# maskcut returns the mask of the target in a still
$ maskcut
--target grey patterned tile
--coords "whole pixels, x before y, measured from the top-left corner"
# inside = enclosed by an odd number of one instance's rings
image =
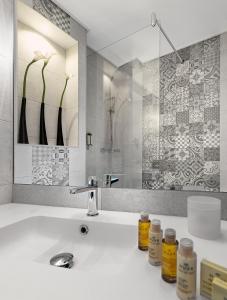
[[[206,134],[208,135],[204,135],[204,147],[207,148],[218,148],[220,145],[220,134]]]
[[[32,173],[33,179],[32,177],[32,182],[33,184],[42,185],[52,185],[52,164],[43,164],[39,165],[33,165]]]
[[[199,146],[194,146],[194,147],[190,145],[188,148],[189,152],[189,159],[192,160],[202,160],[200,159],[204,160],[204,149],[203,145]]]
[[[189,97],[193,99],[196,98],[203,98],[204,96],[204,83],[198,83],[196,84],[190,84],[189,87]]]
[[[204,111],[200,109],[190,109],[189,112],[189,123],[193,123],[204,122]]]
[[[204,90],[205,106],[207,107],[218,106],[220,102],[219,103],[220,95],[220,81],[218,80],[206,80],[204,84]]]
[[[52,164],[53,160],[53,147],[47,146],[32,146],[32,164],[36,166],[46,164]]]
[[[204,182],[205,190],[208,191],[214,191],[219,192],[220,190],[220,174],[218,173],[219,174],[208,175],[204,175]]]
[[[154,190],[158,189],[162,189],[163,185],[163,175],[162,173],[158,171],[155,171],[151,173],[142,173],[142,183],[143,189],[150,189]]]
[[[168,114],[160,115],[160,123],[164,125],[163,126],[177,125],[176,124],[176,114],[173,112],[172,114]]]
[[[160,168],[159,168],[161,172],[167,171],[171,172],[175,172],[176,168],[176,161],[172,160],[161,160],[159,166],[160,164]]]
[[[192,137],[193,136],[197,134],[203,134],[204,132],[204,123],[202,122],[192,122],[194,123],[190,123],[189,128],[189,133]]]
[[[204,148],[204,160],[207,161],[220,161],[220,148]]]
[[[220,122],[220,107],[218,106],[214,106],[212,107],[208,107],[204,109],[204,118],[205,122],[207,122],[211,120],[214,120],[218,122],[219,124]]]
[[[202,69],[204,64],[204,43],[202,42],[196,44],[191,46],[190,53],[190,72],[191,72],[196,69]]]
[[[160,150],[160,158],[166,161],[167,160],[173,160],[177,159],[175,157],[175,148],[160,148],[161,152]]]
[[[177,160],[181,161],[185,161],[189,159],[189,152],[188,148],[177,148],[176,150],[175,148],[176,158]]]
[[[188,124],[189,122],[189,111],[184,111],[182,112],[177,112],[176,115],[176,121],[177,125],[183,123]]]
[[[220,65],[220,36],[217,36],[210,39],[204,41],[204,67],[206,73],[209,69],[217,66],[218,68]]]
[[[199,147],[203,146],[204,139],[204,135],[202,134],[194,134],[196,135],[191,135],[190,138],[190,147]]]
[[[204,165],[204,174],[210,175],[214,174],[218,174],[220,169],[220,162],[218,161],[206,161]]]
[[[161,137],[159,141],[160,147],[167,148],[175,148],[176,136],[172,135],[168,135],[170,136]]]
[[[182,123],[176,126],[176,135],[179,136],[188,136],[189,134],[189,124]]]
[[[204,134],[207,135],[213,134],[215,135],[220,134],[220,126],[219,122],[218,122],[215,120],[210,120],[205,123],[204,124]]]
[[[32,146],[32,180],[33,184],[48,185],[69,185],[69,151],[67,147],[43,146]]]
[[[165,137],[172,136],[176,134],[176,126],[174,125],[170,125],[168,126],[164,126],[160,128],[160,135],[161,137]]]
[[[199,86],[197,85],[202,85],[204,82],[205,75],[203,70],[202,70],[198,68],[199,69],[194,69],[190,74],[190,78],[189,80],[192,86],[194,85]]]
[[[33,8],[40,13],[54,24],[64,31],[69,34],[70,32],[70,16],[66,13],[53,2],[50,0],[33,0]]]
[[[178,136],[177,135],[175,144],[177,149],[186,148],[189,146],[189,141],[190,143],[189,136],[185,135],[181,135],[183,136]]]
[[[61,163],[59,164],[55,164],[52,168],[52,185],[64,186],[68,186],[69,184],[69,169],[68,165]]]
[[[217,190],[219,184],[217,179],[212,187],[212,177],[206,176],[213,176],[220,173],[220,110],[219,106],[220,100],[220,37],[216,37],[194,45],[179,51],[186,62],[179,64],[174,53],[160,58],[160,123],[159,158],[149,165],[152,169],[163,173],[163,184],[162,189],[177,189],[184,190],[194,187],[198,190]]]

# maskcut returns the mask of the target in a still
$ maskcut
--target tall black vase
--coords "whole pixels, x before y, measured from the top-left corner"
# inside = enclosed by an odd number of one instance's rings
[[[21,109],[19,125],[19,128],[18,143],[29,144],[27,132],[26,117],[26,98],[24,97],[22,98]]]
[[[39,140],[39,144],[44,145],[48,145],[47,137],[46,133],[45,118],[45,103],[42,102],[41,104],[40,115],[40,125]]]
[[[57,132],[57,145],[62,146],[64,146],[63,134],[62,129],[62,107],[59,107],[58,113],[58,117]]]

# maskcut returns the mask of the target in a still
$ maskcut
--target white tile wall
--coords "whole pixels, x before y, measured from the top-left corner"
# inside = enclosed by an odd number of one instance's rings
[[[220,60],[221,58],[220,65],[220,108],[221,106],[220,113],[220,167],[220,188],[221,192],[227,192],[227,157],[226,153],[227,145],[227,124],[226,120],[227,112],[227,33],[225,33],[221,35]]]
[[[0,164],[1,168],[0,177],[0,204],[7,203],[12,201],[12,190],[13,156],[13,130],[12,115],[13,93],[13,23],[13,0],[1,0],[0,3],[0,66],[1,64],[0,73]]]

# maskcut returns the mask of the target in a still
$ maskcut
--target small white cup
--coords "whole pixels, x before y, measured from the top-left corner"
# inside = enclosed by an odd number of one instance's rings
[[[205,239],[210,239],[208,240],[216,239],[220,236],[221,230],[221,200],[212,197],[200,196],[190,196],[187,201],[188,221],[188,229],[189,233],[195,236]]]

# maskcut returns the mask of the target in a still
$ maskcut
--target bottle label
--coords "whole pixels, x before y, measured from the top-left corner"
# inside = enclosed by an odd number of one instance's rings
[[[193,299],[195,298],[196,290],[196,260],[193,256],[189,258],[183,257],[179,254],[177,256],[177,293],[184,299]]]
[[[168,244],[164,242],[162,244],[162,273],[168,276],[172,277],[176,277],[176,267],[177,249],[177,245],[175,244]]]
[[[159,263],[161,262],[162,244],[162,232],[158,233],[151,232],[149,238],[149,247],[148,245],[149,253],[149,260],[150,262],[156,264],[154,263]]]
[[[139,245],[143,247],[148,247],[148,241],[149,231],[150,223],[146,222],[142,223],[140,223],[139,226]]]

